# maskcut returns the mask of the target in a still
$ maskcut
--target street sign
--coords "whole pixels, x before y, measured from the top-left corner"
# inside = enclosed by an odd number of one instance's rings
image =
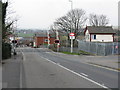
[[[73,53],[73,39],[75,39],[75,33],[70,33],[69,36],[71,40],[71,53]]]
[[[70,39],[75,39],[75,34],[74,33],[70,33],[70,35],[69,33]]]
[[[69,36],[75,36],[75,34],[74,33],[70,33]]]
[[[70,36],[70,39],[75,39],[75,36]]]

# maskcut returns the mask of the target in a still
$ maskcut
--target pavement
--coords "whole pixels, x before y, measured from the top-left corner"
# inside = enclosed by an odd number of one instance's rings
[[[19,88],[20,86],[19,87],[20,83],[20,66],[22,59],[22,54],[19,53],[15,56],[13,56],[9,59],[3,61],[2,68],[2,88]]]
[[[0,62],[0,90],[2,89],[2,64]]]
[[[89,64],[95,65],[108,68],[116,70],[119,70],[120,72],[120,63],[117,62],[120,62],[119,59],[118,55],[112,55],[110,56],[83,56],[79,57],[83,59],[80,59],[84,62],[85,62]]]

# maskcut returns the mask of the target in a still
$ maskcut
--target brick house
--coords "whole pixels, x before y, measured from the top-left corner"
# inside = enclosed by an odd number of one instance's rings
[[[48,38],[47,34],[35,34],[34,39],[34,47],[38,47],[42,45],[47,45],[48,43]],[[55,38],[55,36],[54,35],[50,35],[49,42],[50,44],[54,44]]]
[[[115,32],[112,27],[104,26],[86,26],[84,33],[85,37],[85,41],[92,42],[114,42],[114,38]]]

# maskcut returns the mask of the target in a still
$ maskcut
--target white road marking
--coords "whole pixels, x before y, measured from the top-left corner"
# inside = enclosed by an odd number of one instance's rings
[[[83,75],[87,77],[88,77],[88,75],[83,73],[80,73]]]
[[[22,88],[22,63],[20,66],[20,88]],[[25,57],[26,58],[23,52],[21,51],[23,58],[22,57],[23,61],[25,61]]]
[[[46,58],[41,56],[42,58],[52,63],[61,67],[70,72],[74,73],[74,74],[83,78],[99,86],[103,88],[110,89],[108,87],[101,84],[95,81],[84,76],[80,74],[69,69],[63,66],[52,61]]]

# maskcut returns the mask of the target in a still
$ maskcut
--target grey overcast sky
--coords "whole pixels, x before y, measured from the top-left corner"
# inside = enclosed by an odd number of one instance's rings
[[[14,11],[16,11],[16,13],[15,14],[19,16],[19,19],[17,23],[18,28],[27,29],[48,29],[53,23],[56,19],[66,14],[71,8],[71,2],[70,4],[69,0],[11,0],[12,4],[11,5]],[[118,24],[118,1],[120,0],[72,0],[73,2],[73,9],[77,8],[82,9],[86,11],[86,15],[89,16],[90,13],[101,14],[103,14],[107,16],[110,20],[110,25],[115,26],[119,25]]]

